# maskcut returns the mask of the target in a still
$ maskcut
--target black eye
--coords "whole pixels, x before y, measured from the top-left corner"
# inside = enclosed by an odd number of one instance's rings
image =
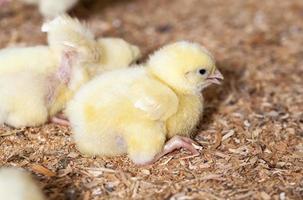
[[[200,69],[199,72],[202,76],[203,75],[206,73],[206,70],[204,69]]]

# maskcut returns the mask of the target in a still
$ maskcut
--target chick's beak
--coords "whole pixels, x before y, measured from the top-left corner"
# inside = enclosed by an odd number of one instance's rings
[[[213,74],[209,75],[207,79],[209,82],[220,85],[222,80],[224,79],[223,75],[221,73],[218,69],[216,69]]]

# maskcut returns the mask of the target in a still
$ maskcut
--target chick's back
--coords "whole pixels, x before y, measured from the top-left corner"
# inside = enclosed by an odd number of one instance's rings
[[[46,74],[55,70],[58,63],[57,59],[55,57],[47,46],[37,46],[33,47],[16,47],[8,48],[0,50],[0,74],[15,72],[26,70],[44,73]]]

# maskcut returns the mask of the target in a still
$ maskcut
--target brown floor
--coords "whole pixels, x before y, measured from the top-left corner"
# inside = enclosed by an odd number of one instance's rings
[[[69,129],[51,124],[42,127],[13,130],[6,127],[1,131],[0,144],[0,165],[11,166],[19,166],[30,170],[40,182],[46,195],[51,199],[168,199],[291,199],[303,199],[303,33],[303,0],[284,1],[272,0],[185,0],[126,0],[106,1],[100,0],[95,3],[79,5],[72,13],[82,19],[87,20],[97,35],[122,37],[140,46],[145,56],[156,48],[169,42],[184,39],[200,42],[214,53],[219,67],[226,78],[223,87],[211,87],[205,92],[206,100],[205,116],[196,139],[203,147],[200,157],[182,159],[188,152],[181,150],[166,156],[154,165],[146,167],[135,166],[124,156],[113,158],[93,158],[81,156],[74,146]],[[45,43],[45,35],[40,32],[41,17],[35,8],[16,2],[7,7],[0,9],[0,47],[19,45],[29,45]]]

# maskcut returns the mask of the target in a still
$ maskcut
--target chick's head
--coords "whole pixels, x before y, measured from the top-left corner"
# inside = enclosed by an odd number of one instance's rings
[[[167,84],[175,90],[181,93],[191,94],[195,94],[200,93],[202,89],[212,84],[212,83],[219,84],[223,77],[217,68],[216,70],[215,62],[212,56],[205,48],[198,44],[185,41],[181,41],[166,46],[154,53],[148,60],[147,65],[150,69],[151,73]]]

